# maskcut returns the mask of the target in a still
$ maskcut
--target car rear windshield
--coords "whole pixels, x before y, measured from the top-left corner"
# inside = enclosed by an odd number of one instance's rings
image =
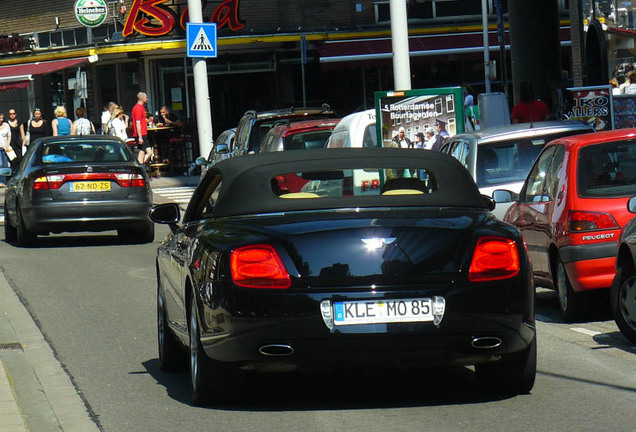
[[[131,160],[130,152],[121,144],[111,141],[87,141],[79,142],[75,141],[62,142],[58,141],[43,143],[41,151],[41,159],[43,164],[49,164],[79,162],[126,162]]]
[[[479,145],[476,166],[476,184],[481,188],[525,181],[526,177],[538,155],[547,143],[558,138],[584,132],[584,131],[571,131],[529,138],[519,138]]]
[[[431,170],[411,168],[368,168],[366,169],[354,169],[319,171],[313,171],[298,173],[284,173],[276,176],[271,182],[273,192],[281,198],[310,198],[356,196],[403,195],[420,195],[434,193],[438,188],[437,178]]]
[[[285,137],[283,142],[284,146],[284,150],[299,150],[323,148],[327,140],[331,134],[331,130],[320,130],[316,131],[311,131],[303,132]]]
[[[581,148],[578,155],[577,186],[579,196],[589,198],[604,197],[602,198],[621,197],[636,195],[636,141],[627,141],[609,142],[592,145]]]

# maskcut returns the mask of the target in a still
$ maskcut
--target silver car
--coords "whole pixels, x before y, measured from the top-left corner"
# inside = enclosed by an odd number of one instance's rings
[[[202,156],[196,159],[195,164],[201,166],[201,179],[203,179],[209,167],[219,161],[228,158],[233,148],[234,142],[235,140],[236,128],[232,128],[224,131],[220,134],[214,142],[213,146],[207,158]]]
[[[590,125],[577,121],[544,121],[546,122],[523,123],[499,126],[453,136],[442,146],[441,151],[452,155],[457,159],[469,170],[482,194],[492,196],[494,189],[504,189],[519,193],[528,173],[532,167],[534,161],[546,143],[560,137],[584,133],[595,132]],[[502,219],[510,203],[498,203],[493,212],[497,218]]]

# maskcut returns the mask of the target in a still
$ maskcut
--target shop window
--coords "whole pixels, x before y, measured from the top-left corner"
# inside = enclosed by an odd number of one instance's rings
[[[51,33],[50,34],[50,46],[53,47],[63,46],[62,33],[63,32],[53,32]]]
[[[75,36],[75,31],[73,30],[65,30],[67,31],[63,31],[63,42],[64,46],[72,46],[76,45]]]
[[[52,107],[53,111],[57,106],[65,105],[64,100],[64,90],[63,75],[60,73],[52,73],[50,75],[50,79],[52,102]]]
[[[87,44],[88,43],[88,39],[87,30],[85,27],[83,27],[75,29],[75,36],[76,44],[79,45]]]
[[[49,33],[38,33],[36,34],[37,46],[40,48],[47,48],[49,47],[51,43],[50,41],[50,37]]]

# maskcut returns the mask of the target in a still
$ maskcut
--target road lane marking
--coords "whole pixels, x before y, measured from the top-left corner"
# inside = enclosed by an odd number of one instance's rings
[[[584,328],[576,327],[572,327],[574,328],[570,328],[570,330],[583,334],[593,337],[596,336],[603,334],[600,332],[591,330]]]

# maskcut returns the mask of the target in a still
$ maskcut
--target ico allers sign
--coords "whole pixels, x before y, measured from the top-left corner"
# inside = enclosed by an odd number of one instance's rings
[[[133,0],[133,2],[122,33],[124,37],[129,36],[136,32],[146,36],[162,36],[167,34],[174,30],[179,26],[182,30],[186,30],[186,24],[189,18],[187,6],[178,18],[173,8],[168,7],[167,3],[174,4],[174,0]],[[241,30],[245,24],[239,20],[239,0],[225,0],[218,5],[211,16],[209,22],[217,24],[217,28],[221,28],[225,26],[234,31]]]

